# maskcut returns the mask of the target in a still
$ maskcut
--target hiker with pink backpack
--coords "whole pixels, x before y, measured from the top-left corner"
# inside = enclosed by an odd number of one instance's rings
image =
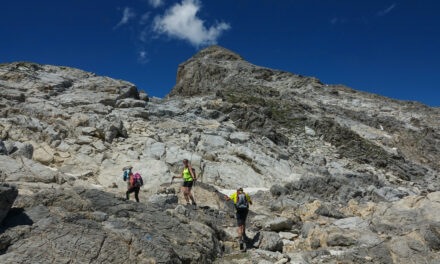
[[[129,177],[129,187],[126,193],[126,199],[129,200],[129,197],[130,193],[134,192],[135,194],[136,203],[137,202],[139,202],[139,197],[138,197],[140,189],[140,188],[143,184],[143,181],[141,175],[138,173],[133,174],[131,171],[128,173]]]

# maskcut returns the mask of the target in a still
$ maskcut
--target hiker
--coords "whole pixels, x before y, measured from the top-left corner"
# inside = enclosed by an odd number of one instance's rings
[[[252,202],[248,194],[244,192],[242,187],[238,187],[240,188],[237,188],[237,192],[234,193],[230,196],[229,197],[225,195],[224,197],[227,201],[232,200],[233,200],[236,210],[236,216],[238,228],[238,234],[240,246],[240,250],[243,250],[244,246],[243,243],[243,239],[247,238],[245,233],[246,219],[248,214],[249,208],[249,204],[253,205],[252,204]]]
[[[130,193],[134,192],[135,194],[136,203],[137,202],[139,202],[139,198],[138,196],[140,189],[140,188],[143,184],[143,181],[141,176],[139,173],[133,174],[131,171],[127,174],[129,174],[129,183],[130,185],[126,193],[126,198],[127,200],[131,199],[129,197]]]
[[[181,176],[173,176],[172,179],[179,178],[183,178],[183,179],[182,191],[188,206],[189,204],[189,200],[191,200],[193,206],[197,206],[197,205],[192,194],[191,195],[191,191],[193,184],[197,179],[195,175],[194,171],[188,163],[188,159],[184,159],[183,162],[184,166],[184,170],[182,171]]]
[[[132,168],[134,167],[131,166],[127,166],[122,169],[123,171],[123,181],[126,181],[127,183],[127,188],[130,188],[129,173],[132,172]]]

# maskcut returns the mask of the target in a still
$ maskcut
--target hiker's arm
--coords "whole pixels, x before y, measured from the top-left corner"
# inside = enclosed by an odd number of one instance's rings
[[[194,174],[190,165],[188,165],[189,171],[194,181],[198,180],[197,179]]]
[[[250,205],[252,205],[252,202],[248,194],[246,192],[246,197]]]
[[[224,199],[227,201],[231,200],[230,197],[229,197],[226,195],[224,195]]]
[[[183,171],[181,175],[182,176],[175,176],[171,177],[174,179],[175,178],[183,178]]]

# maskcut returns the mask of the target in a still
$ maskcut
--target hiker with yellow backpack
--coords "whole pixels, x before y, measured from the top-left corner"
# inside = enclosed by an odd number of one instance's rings
[[[244,246],[243,239],[246,239],[245,231],[246,221],[249,209],[249,204],[253,205],[252,204],[252,202],[248,194],[244,192],[242,187],[238,187],[236,192],[229,196],[224,196],[225,200],[230,201],[228,200],[233,200],[236,210],[236,216],[238,228],[238,235],[240,247],[240,250],[245,250]]]
[[[197,180],[194,170],[189,164],[188,159],[183,159],[184,168],[180,176],[174,176],[173,175],[172,180],[176,178],[183,178],[182,192],[187,203],[187,205],[190,205],[189,201],[191,200],[194,207],[198,206],[197,205],[192,194],[191,195],[191,190],[195,181]]]

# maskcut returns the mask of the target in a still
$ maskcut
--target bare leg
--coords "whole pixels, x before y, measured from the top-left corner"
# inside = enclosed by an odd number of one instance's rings
[[[188,187],[188,196],[191,200],[194,204],[195,202],[194,198],[191,192],[191,187]]]
[[[183,190],[184,197],[187,203],[189,203],[188,191],[188,187],[182,187],[182,192]]]
[[[239,225],[241,226],[238,226],[238,236],[240,241],[241,241],[243,232],[243,225]]]

